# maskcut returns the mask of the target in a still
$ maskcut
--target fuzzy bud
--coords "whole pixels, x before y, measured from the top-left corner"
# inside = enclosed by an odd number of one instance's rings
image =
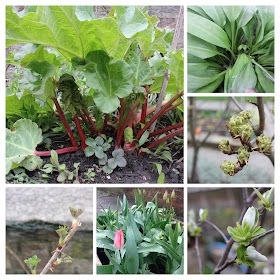
[[[218,148],[224,153],[230,153],[232,149],[231,148],[230,144],[229,146],[229,141],[225,139],[222,139],[220,143],[219,144]]]
[[[248,150],[246,146],[241,146],[238,150],[238,159],[239,163],[244,165],[244,164],[248,165],[248,161],[250,156],[250,152]]]
[[[257,139],[256,144],[257,142],[258,150],[261,153],[268,153],[270,148],[271,148],[271,141],[270,137],[264,136],[265,135],[260,135]]]
[[[224,171],[225,174],[231,175],[229,176],[234,176],[235,174],[235,164],[231,161],[227,161],[225,160],[223,164],[219,167]]]

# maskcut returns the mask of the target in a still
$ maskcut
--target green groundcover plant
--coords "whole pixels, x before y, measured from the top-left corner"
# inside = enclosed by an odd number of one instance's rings
[[[274,93],[274,6],[188,6],[188,92],[202,93],[206,92],[210,93],[215,92],[233,93],[256,92]]]
[[[184,228],[181,222],[174,220],[175,213],[172,205],[175,198],[175,190],[170,194],[166,191],[163,197],[164,205],[160,209],[158,205],[158,194],[156,194],[152,200],[146,202],[146,191],[138,189],[134,191],[135,201],[136,204],[130,207],[124,194],[123,199],[117,202],[117,211],[113,211],[109,208],[105,210],[102,206],[103,211],[103,215],[97,215],[97,231],[96,235],[97,247],[104,249],[106,255],[110,262],[108,265],[97,266],[97,274],[148,274],[160,273],[171,274],[183,274],[184,270],[184,234],[183,236]],[[121,210],[119,212],[119,203]]]
[[[115,150],[123,148],[125,152],[133,151],[145,143],[148,138],[156,136],[155,141],[145,148],[149,149],[183,132],[183,94],[184,60],[183,49],[175,50],[171,48],[173,33],[169,28],[163,29],[156,27],[159,21],[157,17],[148,15],[148,7],[128,6],[120,6],[112,7],[110,14],[103,19],[96,19],[91,6],[26,6],[22,12],[18,12],[11,6],[6,6],[6,47],[21,43],[26,43],[19,51],[10,52],[6,62],[20,69],[16,80],[11,83],[6,95],[6,116],[10,129],[7,129],[6,154],[6,173],[20,166],[30,170],[42,167],[41,156],[51,156],[51,151],[37,151],[36,146],[47,138],[43,134],[46,125],[52,125],[40,119],[47,119],[54,114],[59,115],[63,125],[53,129],[66,131],[73,146],[56,150],[57,154],[74,152],[80,149],[69,124],[68,119],[76,126],[83,150],[87,149],[87,156],[94,141],[101,142],[100,137],[111,129],[114,139]],[[154,122],[172,109],[178,110],[180,122],[160,130],[149,133],[149,128]],[[150,117],[155,110],[154,106],[157,101],[157,95],[161,90],[166,70],[170,75],[164,98],[159,111]],[[106,170],[109,172],[117,166],[124,166],[124,161],[113,155],[114,160],[110,160]],[[40,123],[35,123],[25,116],[29,109],[33,110]],[[100,147],[96,147],[93,154],[100,159]],[[158,140],[156,135],[169,133]],[[104,163],[106,158],[102,152]]]

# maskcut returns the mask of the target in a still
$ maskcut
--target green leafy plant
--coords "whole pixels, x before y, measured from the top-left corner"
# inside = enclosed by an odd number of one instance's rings
[[[72,257],[63,252],[68,243],[73,236],[80,227],[81,226],[81,222],[77,220],[78,216],[83,212],[81,209],[76,210],[76,209],[69,207],[70,209],[71,214],[73,217],[73,221],[72,226],[69,232],[69,228],[66,225],[58,227],[60,228],[56,230],[57,235],[58,233],[59,239],[57,248],[53,251],[53,255],[49,261],[45,266],[41,272],[40,274],[46,274],[49,270],[53,272],[57,269],[54,268],[56,267],[62,263],[66,263],[73,262],[73,261]],[[36,274],[36,270],[37,264],[41,261],[35,254],[33,257],[25,260],[24,261],[30,269],[32,274]]]
[[[234,228],[230,226],[227,227],[227,231],[230,236],[230,239],[225,235],[223,229],[221,229],[215,224],[208,219],[208,209],[199,209],[199,219],[197,223],[194,210],[190,209],[188,213],[188,233],[190,237],[195,239],[195,249],[197,254],[199,266],[199,272],[203,274],[202,264],[202,260],[199,249],[199,238],[206,238],[205,231],[205,227],[209,226],[216,231],[220,235],[224,242],[224,244],[220,242],[213,244],[219,247],[219,251],[223,249],[220,259],[212,272],[216,274],[220,273],[229,266],[235,264],[239,265],[243,264],[251,267],[255,267],[255,262],[267,262],[267,257],[263,255],[256,250],[258,244],[257,241],[274,232],[274,228],[267,230],[260,224],[264,222],[264,218],[260,219],[260,215],[263,215],[267,211],[272,211],[273,203],[273,188],[267,190],[263,188],[254,189],[250,196],[248,196],[248,190],[244,187],[243,193],[246,200],[243,207],[242,213]],[[251,205],[258,196],[261,200],[259,204],[263,206],[258,209]],[[259,246],[259,248],[263,248],[263,246]]]
[[[156,194],[152,201],[145,202],[146,192],[139,189],[134,191],[135,205],[130,208],[125,195],[123,196],[123,200],[118,202],[117,210],[113,212],[110,208],[106,209],[103,208],[104,215],[97,215],[97,247],[104,248],[105,253],[111,264],[106,266],[102,265],[97,267],[97,273],[145,274],[150,274],[153,267],[154,273],[183,274],[183,249],[184,245],[183,232],[184,229],[180,222],[173,219],[175,213],[172,204],[175,198],[175,191],[169,197],[167,191],[163,197],[164,204],[162,209],[158,207],[158,195]],[[160,266],[165,267],[164,272],[159,271]],[[121,213],[119,213],[119,204],[120,202]]]
[[[207,92],[241,93],[250,92],[259,92],[274,93],[274,6],[188,6],[188,92],[202,93]]]
[[[103,171],[107,173],[108,174],[112,173],[115,168],[117,167],[121,167],[121,168],[126,166],[127,162],[125,158],[124,157],[124,151],[121,149],[116,149],[118,150],[114,150],[112,153],[113,158],[108,159],[108,164],[103,167]]]
[[[220,151],[228,155],[237,154],[237,159],[239,160],[235,164],[231,161],[225,161],[220,167],[224,172],[226,174],[233,176],[237,173],[242,170],[244,166],[248,165],[249,158],[251,152],[256,151],[268,155],[271,148],[271,141],[270,137],[265,136],[261,135],[257,138],[256,142],[257,146],[254,148],[252,142],[250,142],[251,134],[253,132],[253,128],[250,120],[252,116],[251,111],[241,111],[238,116],[232,116],[229,121],[229,126],[226,127],[230,133],[232,138],[240,140],[242,146],[236,151],[231,147],[228,140],[222,139],[219,145]]]
[[[183,112],[184,64],[183,49],[177,50],[171,49],[173,34],[169,29],[162,30],[157,27],[158,19],[153,16],[149,16],[146,9],[136,6],[114,6],[109,16],[101,19],[95,19],[93,12],[88,12],[86,17],[82,7],[76,6],[35,6],[30,10],[26,7],[22,14],[16,13],[12,6],[7,6],[6,11],[7,47],[20,43],[27,43],[18,53],[14,52],[8,56],[8,62],[22,68],[23,74],[10,92],[7,100],[17,100],[21,104],[28,98],[32,98],[35,110],[39,110],[38,106],[42,108],[49,108],[60,117],[62,124],[72,143],[72,147],[64,147],[56,151],[58,154],[78,151],[78,143],[64,114],[69,113],[74,122],[81,141],[82,149],[89,153],[92,143],[109,129],[113,130],[115,136],[114,143],[116,149],[123,148],[124,152],[132,151],[138,148],[134,141],[125,144],[124,131],[129,127],[136,133],[132,138],[141,143],[144,137],[157,135],[147,132],[151,125],[169,111],[175,109]],[[164,132],[177,129],[146,147],[149,149],[183,132],[183,121],[179,125],[166,127]],[[168,81],[168,86],[163,92],[164,102],[158,101],[159,111],[147,121],[148,116],[155,111],[155,106],[148,106],[148,100],[160,93],[161,89]],[[37,151],[36,147],[40,142],[33,141],[32,153],[38,156],[50,156],[52,151]],[[97,147],[93,153],[105,163],[104,151]],[[165,78],[165,70],[170,74],[170,79]],[[87,133],[91,134],[93,140],[88,139]],[[54,30],[64,30],[55,35]],[[12,115],[14,108],[10,107]],[[142,127],[135,124],[142,123]]]
[[[242,221],[242,225],[240,225],[238,221],[235,228],[233,228],[229,226],[227,229],[233,240],[237,242],[241,245],[248,246],[250,243],[251,239],[252,239],[265,232],[266,230],[256,225],[258,225],[259,218],[259,214],[257,209],[253,207],[249,207]]]
[[[73,172],[72,170],[72,172],[67,169],[66,164],[60,164],[58,160],[58,153],[57,155],[56,151],[52,150],[51,153],[51,163],[47,164],[45,164],[41,170],[42,171],[46,173],[49,173],[58,172],[59,174],[57,178],[57,180],[59,183],[63,183],[67,180],[72,181],[74,177],[74,173],[76,176],[76,180],[73,182],[75,183],[79,183],[78,178],[78,174],[79,164],[81,163],[74,163],[75,171]]]

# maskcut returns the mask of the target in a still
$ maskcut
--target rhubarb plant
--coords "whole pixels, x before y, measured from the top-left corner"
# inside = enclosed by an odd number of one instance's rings
[[[250,92],[273,93],[274,89],[274,6],[188,6],[188,92],[200,93],[207,92],[241,93]]]
[[[10,104],[14,100],[21,104],[30,98],[35,105],[36,110],[47,110],[59,116],[64,127],[72,143],[72,147],[67,147],[56,150],[57,154],[74,152],[80,149],[64,113],[70,113],[78,132],[82,148],[87,154],[92,147],[88,144],[112,129],[115,136],[114,143],[116,149],[122,149],[126,152],[135,150],[139,141],[146,145],[146,139],[150,144],[145,148],[150,149],[175,136],[183,133],[183,122],[151,133],[149,129],[153,123],[171,110],[177,110],[183,113],[184,69],[184,60],[183,49],[176,50],[171,48],[173,33],[170,29],[161,30],[157,26],[159,20],[154,16],[149,16],[146,9],[136,6],[119,6],[113,7],[109,16],[101,19],[95,19],[93,12],[88,10],[84,7],[75,6],[35,6],[31,9],[25,8],[24,13],[18,13],[10,6],[6,6],[6,47],[21,43],[27,43],[19,52],[13,52],[7,57],[7,62],[20,68],[23,73],[8,91],[6,102]],[[155,109],[149,100],[157,100],[157,95],[166,79],[164,74],[167,69],[170,73],[170,78],[164,95],[164,99],[158,112],[151,116]],[[43,156],[50,156],[52,151],[37,151],[36,147],[40,142],[33,141],[32,155]],[[11,157],[7,173],[13,164],[19,164],[19,160]],[[130,138],[136,141],[128,141],[124,136],[124,131],[130,130]],[[152,142],[152,137],[164,133],[170,133],[165,136]],[[99,156],[104,155],[99,148],[94,153]],[[9,105],[9,114],[13,114],[13,108]],[[84,13],[85,8],[88,12]]]

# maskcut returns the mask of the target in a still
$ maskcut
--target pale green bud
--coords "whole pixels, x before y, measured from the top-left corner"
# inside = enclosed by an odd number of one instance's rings
[[[246,164],[247,166],[248,162],[250,156],[250,152],[248,150],[246,146],[241,146],[238,150],[238,159],[241,165],[242,164]]]
[[[265,135],[260,135],[257,139],[257,141],[256,142],[259,149],[258,151],[261,153],[268,153],[270,148],[271,148],[271,141],[270,137],[264,136]]]
[[[256,251],[255,247],[251,246],[250,245],[247,249],[246,254],[246,256],[249,260],[261,262],[267,262],[267,257],[261,254],[257,251]]]
[[[228,161],[224,160],[224,163],[219,167],[225,172],[223,173],[227,174],[231,176],[234,176],[235,174],[235,165],[232,161]]]

